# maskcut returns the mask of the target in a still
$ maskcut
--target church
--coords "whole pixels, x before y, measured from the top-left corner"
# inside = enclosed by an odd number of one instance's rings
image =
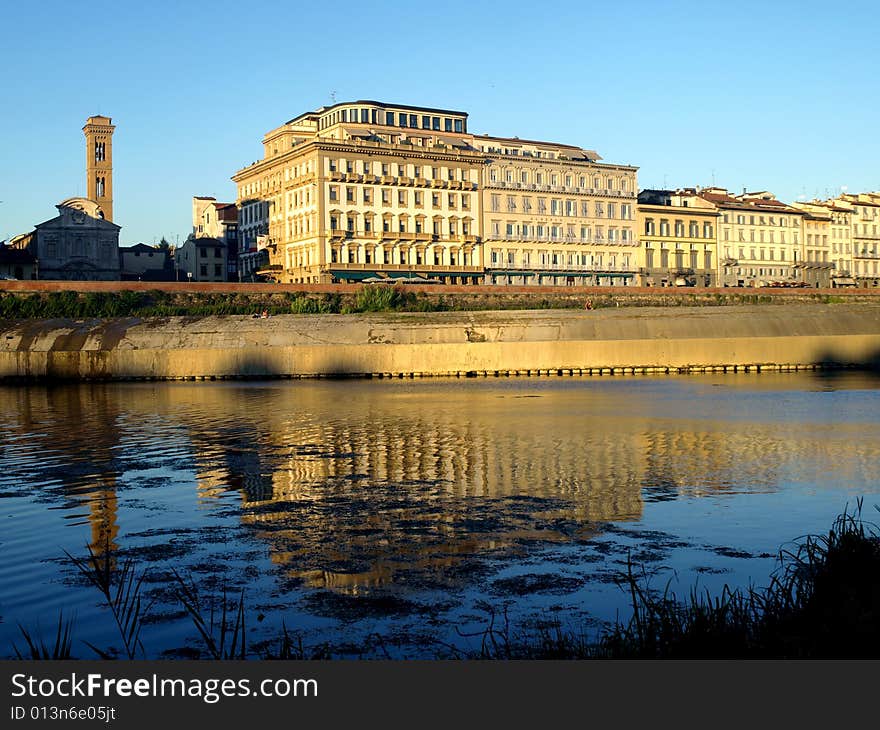
[[[13,245],[25,250],[35,258],[39,279],[72,280],[120,280],[119,245],[119,234],[121,227],[113,223],[112,138],[115,128],[109,117],[93,116],[88,118],[83,130],[86,140],[87,198],[68,198],[57,205],[58,216],[36,225],[34,231],[15,238]]]

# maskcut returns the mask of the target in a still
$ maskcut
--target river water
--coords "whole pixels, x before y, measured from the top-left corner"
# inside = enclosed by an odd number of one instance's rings
[[[652,587],[676,591],[767,585],[779,549],[800,535],[826,532],[835,516],[864,496],[864,516],[880,522],[880,378],[867,374],[765,374],[590,378],[97,384],[0,388],[0,657],[25,647],[20,628],[52,640],[60,613],[73,619],[73,655],[94,658],[87,641],[107,652],[121,651],[118,631],[100,597],[65,555],[108,554],[114,566],[131,557],[144,582],[143,657],[208,656],[176,593],[174,571],[199,590],[204,607],[243,595],[251,657],[272,646],[284,626],[311,653],[322,648],[337,657],[437,657],[477,649],[492,614],[516,631],[554,620],[588,638],[597,637],[605,621],[628,617],[628,597],[618,583],[630,560]]]

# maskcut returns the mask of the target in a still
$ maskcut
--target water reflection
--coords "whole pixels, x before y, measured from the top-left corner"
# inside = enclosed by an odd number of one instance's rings
[[[129,551],[175,566],[201,566],[272,577],[265,594],[282,598],[318,590],[345,596],[384,594],[445,596],[449,590],[472,589],[496,566],[515,563],[537,545],[579,546],[606,536],[608,523],[648,523],[648,505],[709,496],[764,495],[790,490],[871,490],[880,458],[880,414],[876,382],[838,379],[832,392],[803,375],[718,378],[389,382],[308,382],[100,385],[0,388],[0,500],[14,500],[17,512],[4,540],[14,548],[0,566],[0,579],[11,586],[32,579],[30,565],[59,558],[59,548]],[[55,568],[45,567],[39,579],[51,584]],[[3,609],[27,609],[24,596]],[[263,547],[265,559],[253,553],[254,544]],[[70,531],[87,524],[87,534]]]

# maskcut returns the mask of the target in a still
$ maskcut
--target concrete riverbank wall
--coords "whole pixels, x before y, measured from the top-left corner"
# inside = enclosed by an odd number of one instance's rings
[[[204,379],[276,377],[506,375],[552,375],[671,371],[687,372],[723,369],[793,369],[832,366],[880,366],[880,303],[753,306],[621,308],[587,311],[448,312],[338,315],[282,315],[264,319],[245,316],[182,317],[145,319],[7,321],[0,323],[0,375],[1,379]]]

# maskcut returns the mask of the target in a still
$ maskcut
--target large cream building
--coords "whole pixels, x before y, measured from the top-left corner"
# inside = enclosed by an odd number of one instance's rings
[[[639,265],[635,229],[636,167],[601,164],[597,153],[568,145],[469,134],[466,112],[361,101],[338,104],[301,115],[264,135],[264,158],[235,173],[243,246],[262,235],[268,238],[271,279],[292,283],[359,281],[377,278],[428,279],[449,283],[624,284],[636,282]]]
[[[237,172],[232,178],[237,185],[243,235],[268,235],[271,278],[285,283],[327,283],[337,281],[359,281],[373,277],[402,278],[431,277],[450,283],[478,283],[483,279],[479,186],[484,157],[473,145],[473,137],[467,133],[467,114],[462,112],[360,101],[338,104],[299,116],[264,135],[264,159]]]
[[[777,200],[773,194],[765,191],[733,195],[723,188],[711,187],[700,190],[699,196],[714,205],[721,215],[719,226],[719,286],[763,286],[779,282],[791,283],[801,281],[798,265],[803,258],[802,248],[805,212]]]
[[[488,160],[481,177],[486,283],[561,285],[627,285],[637,283],[640,264],[635,216],[637,184],[635,167],[600,163],[597,152],[563,144],[483,136],[473,142]]]

